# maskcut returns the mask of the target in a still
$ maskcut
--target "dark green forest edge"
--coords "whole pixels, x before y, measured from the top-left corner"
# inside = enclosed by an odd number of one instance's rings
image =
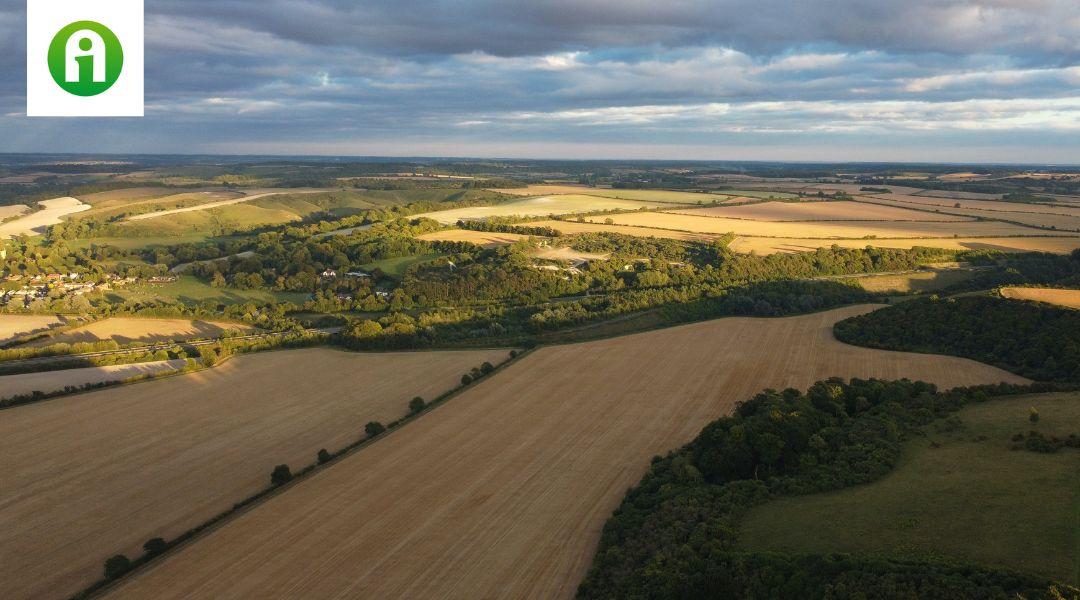
[[[740,520],[750,508],[780,497],[834,490],[878,480],[895,467],[904,441],[935,420],[944,419],[965,405],[1001,396],[1078,388],[1073,384],[1038,383],[1028,386],[1002,385],[959,388],[944,393],[924,382],[832,379],[816,383],[805,392],[768,390],[739,405],[732,415],[710,423],[693,442],[663,457],[656,456],[641,483],[631,490],[605,526],[593,565],[578,591],[578,598],[644,598],[667,599],[708,598],[872,599],[883,598],[956,599],[1023,598],[1080,598],[1080,589],[1034,576],[937,559],[917,561],[835,554],[823,555],[741,551],[737,545]]]
[[[984,295],[961,295],[945,298],[934,296],[914,300],[845,320],[835,326],[836,337],[846,343],[884,349],[955,355],[973,359],[1040,381],[1080,382],[1080,311],[1042,303],[1006,299],[997,294]],[[960,289],[982,289],[998,286],[1021,284],[1074,287],[1080,284],[1080,252],[1075,251],[1068,257],[1028,255],[1001,271],[985,273],[962,284]]]

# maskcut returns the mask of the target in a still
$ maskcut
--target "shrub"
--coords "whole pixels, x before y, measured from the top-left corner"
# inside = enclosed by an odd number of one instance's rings
[[[484,362],[480,368],[481,373],[485,375],[489,374],[494,371],[494,366],[489,362]]]
[[[471,375],[469,374],[464,374],[461,378],[461,384],[466,386],[472,383],[473,379]]]
[[[162,537],[156,537],[149,540],[143,544],[143,551],[149,556],[154,556],[163,552],[168,549],[168,544]]]
[[[364,430],[367,437],[372,438],[384,433],[386,429],[380,422],[376,421],[371,421],[365,425]]]
[[[409,403],[409,409],[411,413],[415,414],[420,412],[424,409],[426,405],[425,401],[421,397],[417,396],[412,399]]]
[[[1037,423],[1040,417],[1039,412],[1035,407],[1031,407],[1029,413],[1029,421],[1032,423]]]
[[[318,451],[317,456],[317,460],[318,464],[324,464],[330,461],[332,458],[331,454],[324,448]]]
[[[124,554],[117,554],[107,559],[104,564],[104,574],[105,578],[110,580],[115,579],[127,573],[131,568],[131,562]]]
[[[289,482],[293,477],[290,469],[287,464],[280,464],[274,468],[271,474],[271,482],[274,487],[279,486]]]

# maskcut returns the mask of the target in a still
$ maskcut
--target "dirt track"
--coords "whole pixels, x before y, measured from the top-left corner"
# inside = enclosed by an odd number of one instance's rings
[[[408,400],[417,394],[429,399],[457,385],[461,374],[485,361],[497,362],[507,357],[504,350],[359,354],[321,349],[270,352],[237,357],[212,370],[41,402],[0,412],[0,596],[7,600],[67,597],[100,577],[104,559],[118,552],[137,557],[145,540],[158,536],[171,538],[266,486],[273,466],[284,462],[297,469],[314,461],[318,448],[336,450],[361,437],[364,424],[372,419],[386,422],[406,414]]]
[[[600,529],[629,486],[638,481],[652,456],[686,443],[706,424],[764,387],[801,387],[826,376],[922,377],[944,386],[1023,379],[988,366],[962,359],[871,350],[842,345],[831,337],[831,325],[841,318],[871,310],[865,305],[789,319],[732,318],[589,343],[543,348],[402,429],[245,514],[124,583],[107,597],[168,599],[377,598],[570,598],[591,560]]]

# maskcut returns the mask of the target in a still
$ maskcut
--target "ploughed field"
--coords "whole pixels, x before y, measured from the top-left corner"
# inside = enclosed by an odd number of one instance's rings
[[[406,414],[408,401],[417,394],[429,400],[457,385],[462,374],[486,361],[497,362],[506,357],[506,350],[357,354],[325,349],[304,349],[238,356],[211,370],[44,401],[0,411],[0,581],[4,600],[68,597],[101,577],[103,561],[118,552],[137,557],[144,542],[153,537],[173,538],[268,485],[272,467],[285,462],[295,470],[313,462],[320,447],[334,451],[362,437],[364,424],[372,420],[387,422]]]
[[[587,343],[544,347],[393,433],[247,512],[121,584],[109,594],[110,598],[448,598],[570,598],[590,563],[603,523],[648,467],[649,458],[690,441],[702,427],[763,388],[803,387],[828,376],[926,379],[943,387],[1024,379],[992,367],[964,359],[857,348],[836,342],[831,329],[838,320],[872,310],[875,306],[855,306],[799,317],[769,319],[729,318]]]
[[[137,343],[147,343],[217,338],[227,331],[253,333],[258,329],[246,324],[185,319],[118,317],[111,317],[34,341],[29,346],[44,346],[60,343],[74,344],[79,343],[91,343],[111,340],[120,344]]]
[[[1064,307],[1080,309],[1080,290],[1074,289],[1060,289],[1017,287],[1007,287],[1000,290],[1002,296],[1010,299],[1035,301],[1058,305]]]

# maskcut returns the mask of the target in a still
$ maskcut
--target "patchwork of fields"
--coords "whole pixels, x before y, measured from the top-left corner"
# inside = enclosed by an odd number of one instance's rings
[[[460,220],[479,219],[489,217],[506,217],[510,216],[537,217],[611,210],[635,210],[660,206],[660,202],[628,200],[587,195],[566,194],[535,197],[491,206],[480,206],[461,208],[422,214],[415,216],[430,218],[445,224],[453,224]]]
[[[0,472],[5,473],[0,498],[0,576],[7,600],[69,596],[100,577],[103,560],[117,552],[135,556],[148,538],[174,537],[267,485],[272,467],[285,462],[295,469],[313,462],[319,448],[336,450],[361,437],[364,424],[372,420],[388,421],[405,415],[409,399],[418,395],[429,399],[457,385],[461,374],[485,361],[498,362],[507,356],[505,350],[360,354],[321,349],[261,353],[236,357],[213,369],[170,378],[46,401],[3,411],[0,421]]]
[[[757,221],[679,214],[649,212],[615,215],[608,217],[585,217],[588,222],[603,223],[609,218],[617,225],[652,227],[702,233],[721,234],[731,232],[749,236],[803,238],[865,238],[869,236],[880,238],[929,238],[963,236],[1006,236],[1031,235],[1039,232],[1012,224],[986,221],[952,222],[947,223],[920,221],[916,222],[870,221],[819,221],[792,223]]]
[[[834,322],[875,308],[856,306],[799,317],[770,319],[730,318],[588,343],[543,348],[401,429],[257,507],[129,579],[107,595],[111,598],[260,598],[571,597],[591,559],[603,522],[648,466],[649,457],[688,442],[706,424],[764,387],[802,387],[827,376],[927,379],[944,387],[1024,379],[970,360],[856,348],[836,342],[831,333]]]

